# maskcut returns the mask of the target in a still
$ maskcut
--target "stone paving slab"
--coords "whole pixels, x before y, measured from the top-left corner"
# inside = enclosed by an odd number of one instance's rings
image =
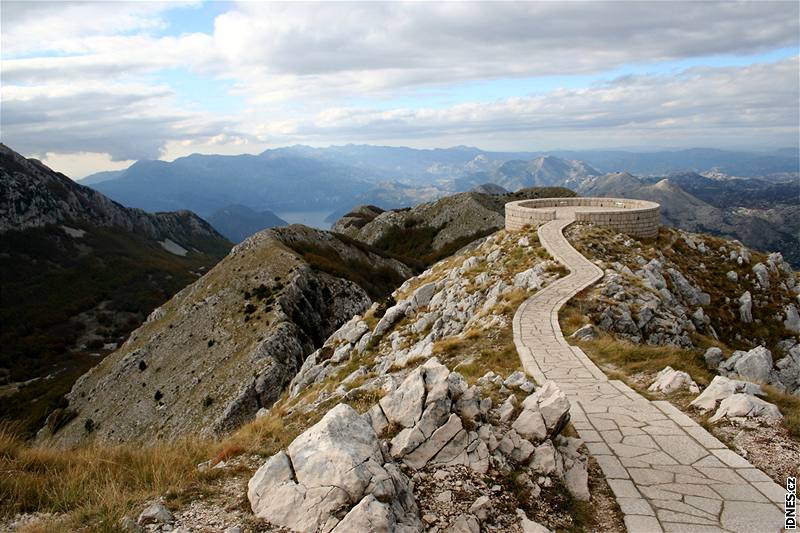
[[[683,531],[760,533],[780,531],[783,524],[783,488],[746,460],[728,448],[688,416],[667,401],[649,401],[622,382],[608,379],[579,347],[568,345],[558,324],[558,311],[570,298],[602,277],[603,271],[575,250],[563,236],[563,229],[574,221],[574,211],[557,209],[556,219],[539,226],[539,239],[550,254],[570,270],[570,274],[539,291],[519,306],[513,321],[514,341],[525,371],[539,384],[554,380],[572,402],[571,421],[604,473],[624,515],[627,531],[649,533]]]

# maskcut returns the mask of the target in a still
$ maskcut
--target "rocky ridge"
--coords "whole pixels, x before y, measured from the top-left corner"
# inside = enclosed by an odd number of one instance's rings
[[[204,277],[188,287],[150,315],[146,323],[132,334],[121,348],[79,379],[67,397],[68,406],[51,417],[68,422],[56,425],[53,421],[40,433],[40,438],[70,445],[89,439],[140,441],[156,438],[171,439],[186,433],[216,434],[228,431],[253,418],[260,408],[271,406],[301,366],[306,356],[322,343],[328,335],[354,314],[364,311],[372,303],[367,291],[355,282],[324,272],[306,262],[297,248],[314,244],[336,252],[344,265],[353,260],[364,268],[363,276],[392,273],[400,280],[411,275],[406,265],[346,243],[331,234],[298,225],[260,232],[234,248],[230,254]]]
[[[556,187],[524,189],[510,194],[492,195],[475,192],[461,193],[407,209],[381,211],[373,206],[359,206],[335,223],[332,230],[379,248],[411,257],[421,258],[428,263],[454,252],[459,247],[504,227],[504,204],[510,201],[529,198],[575,196],[571,190]]]
[[[589,316],[599,328],[637,343],[695,347],[698,334],[718,341],[756,345],[765,343],[772,344],[781,338],[799,333],[795,318],[800,297],[800,277],[782,258],[781,253],[757,254],[739,243],[675,230],[662,229],[658,241],[649,246],[619,234],[611,234],[586,226],[575,225],[567,230],[568,237],[576,241],[580,250],[602,262],[605,275],[585,296]]]

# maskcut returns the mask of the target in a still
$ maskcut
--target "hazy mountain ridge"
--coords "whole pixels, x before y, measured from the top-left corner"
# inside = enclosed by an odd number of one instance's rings
[[[585,183],[579,190],[580,195],[629,197],[655,201],[661,205],[661,218],[665,224],[689,231],[725,236],[738,239],[748,246],[763,251],[780,251],[789,263],[796,266],[800,263],[800,234],[795,213],[800,212],[800,204],[790,205],[764,210],[732,206],[721,208],[706,202],[689,193],[668,178],[655,181],[636,177],[626,173],[615,173],[595,178]]]
[[[287,222],[268,210],[258,212],[246,206],[240,205],[230,205],[211,214],[208,218],[209,223],[232,242],[239,243],[251,235],[261,230],[272,227],[288,225]]]
[[[194,154],[171,162],[141,160],[109,181],[105,175],[89,176],[85,180],[105,179],[93,186],[119,202],[151,211],[190,209],[205,217],[230,204],[241,204],[255,210],[290,211],[328,210],[343,214],[356,205],[370,203],[385,209],[414,204],[470,189],[484,183],[495,183],[511,190],[532,186],[566,186],[577,189],[586,178],[606,172],[624,171],[640,175],[664,175],[676,172],[721,172],[735,176],[760,176],[798,172],[798,158],[785,151],[764,154],[703,149],[644,153],[617,151],[492,152],[469,147],[424,150],[401,147],[350,145],[320,148],[298,145],[268,150],[258,155],[223,156]]]

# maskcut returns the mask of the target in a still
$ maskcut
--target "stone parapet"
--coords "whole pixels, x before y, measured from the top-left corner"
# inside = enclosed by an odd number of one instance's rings
[[[649,201],[618,198],[546,198],[511,202],[505,204],[505,226],[507,231],[518,231],[528,225],[535,226],[559,218],[556,211],[563,210],[572,212],[576,221],[587,222],[641,238],[656,238],[659,226],[659,204]]]

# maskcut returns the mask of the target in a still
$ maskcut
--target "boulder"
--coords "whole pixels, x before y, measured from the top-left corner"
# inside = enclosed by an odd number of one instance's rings
[[[551,381],[547,381],[544,385],[533,394],[527,397],[523,402],[523,410],[538,410],[541,414],[550,437],[553,438],[560,432],[569,420],[569,414],[570,404],[564,393],[559,389],[555,382]]]
[[[798,314],[798,310],[794,304],[790,304],[785,307],[786,319],[783,323],[786,329],[796,334],[800,334],[800,314]]]
[[[740,319],[742,322],[749,323],[753,321],[752,312],[752,297],[750,292],[746,290],[746,292],[742,294],[738,300],[740,305],[739,307]]]
[[[769,383],[773,364],[771,352],[763,346],[759,346],[743,354],[736,359],[733,370],[739,376],[745,380],[764,383]]]
[[[723,359],[723,353],[721,349],[717,347],[710,347],[705,351],[704,357],[706,364],[709,369],[717,369],[722,361]]]
[[[691,392],[696,394],[700,392],[698,387],[687,372],[674,370],[672,367],[668,366],[661,370],[657,375],[654,381],[647,389],[651,392],[661,392],[666,394],[670,394],[683,388],[687,389]]]
[[[138,517],[137,522],[139,525],[160,524],[167,524],[174,521],[174,516],[164,505],[158,502],[154,502],[142,511]]]
[[[519,273],[514,277],[513,284],[514,287],[521,288],[527,290],[536,290],[540,288],[542,281],[537,271],[533,268],[532,268]]]
[[[713,416],[708,420],[713,423],[725,417],[729,418],[740,417],[757,417],[775,420],[783,418],[777,406],[752,395],[743,393],[737,393],[730,396],[721,401],[719,407]]]
[[[727,271],[726,276],[729,280],[733,282],[737,282],[738,280],[738,274],[734,271]]]
[[[597,335],[594,328],[592,324],[586,324],[574,332],[570,336],[570,338],[578,340],[591,340],[596,339]]]
[[[761,387],[755,384],[728,378],[724,376],[715,376],[707,388],[696,398],[689,405],[705,411],[714,410],[717,406],[718,402],[734,394],[741,393],[752,395],[764,395]]]
[[[422,530],[410,482],[393,463],[385,462],[380,443],[374,431],[367,421],[348,405],[339,404],[328,412],[320,421],[295,439],[286,450],[273,455],[255,474],[248,483],[248,496],[253,512],[259,517],[281,527],[303,531],[331,530],[340,525],[338,515],[347,523],[358,524],[373,518],[390,531],[397,529],[392,524],[400,524],[409,531]],[[355,510],[351,519],[346,517]]]
[[[777,378],[782,385],[786,388],[787,392],[794,394],[800,393],[800,345],[794,345],[788,352],[786,356],[776,362],[777,373]]]
[[[415,290],[410,300],[410,307],[415,310],[428,305],[437,288],[437,284],[434,282],[426,283]]]
[[[762,263],[758,263],[752,267],[752,271],[753,271],[756,277],[761,288],[765,289],[770,287],[770,277],[769,272],[766,266]]]

